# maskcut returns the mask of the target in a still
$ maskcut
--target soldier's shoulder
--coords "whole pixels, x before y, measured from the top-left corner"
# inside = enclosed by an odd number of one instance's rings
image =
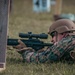
[[[72,38],[73,39],[75,38],[73,36],[69,36],[67,37],[62,39],[61,42],[64,43],[72,42]]]

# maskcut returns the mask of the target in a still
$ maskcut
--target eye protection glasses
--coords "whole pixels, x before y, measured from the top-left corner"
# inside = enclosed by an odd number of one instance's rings
[[[49,33],[48,34],[52,37],[53,37],[57,35],[57,32],[53,31],[55,32]]]

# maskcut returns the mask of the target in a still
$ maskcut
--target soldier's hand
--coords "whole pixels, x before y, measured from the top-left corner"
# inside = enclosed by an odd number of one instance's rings
[[[16,46],[13,47],[17,49],[22,49],[26,47],[26,45],[20,40],[18,40],[18,43],[20,43]]]
[[[21,51],[28,50],[34,51],[35,50],[30,47],[28,47],[20,40],[18,40],[19,44],[19,45],[13,47],[17,49],[17,51]]]

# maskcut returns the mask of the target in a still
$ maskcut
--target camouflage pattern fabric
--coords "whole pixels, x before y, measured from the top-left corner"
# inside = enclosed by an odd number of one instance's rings
[[[57,45],[50,46],[52,47],[47,48],[47,50],[45,50],[42,52],[36,52],[28,50],[26,50],[20,54],[22,55],[24,61],[27,62],[37,62],[35,63],[41,62],[42,63],[47,61],[51,61],[52,62],[57,61],[64,58],[66,59],[70,59],[71,58],[70,53],[73,49],[74,51],[75,45],[75,36],[70,36],[63,38],[60,42],[59,41]]]

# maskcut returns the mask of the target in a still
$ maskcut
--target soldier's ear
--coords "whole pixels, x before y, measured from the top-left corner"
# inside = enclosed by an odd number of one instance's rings
[[[68,36],[68,33],[61,33],[63,36],[64,37]]]

